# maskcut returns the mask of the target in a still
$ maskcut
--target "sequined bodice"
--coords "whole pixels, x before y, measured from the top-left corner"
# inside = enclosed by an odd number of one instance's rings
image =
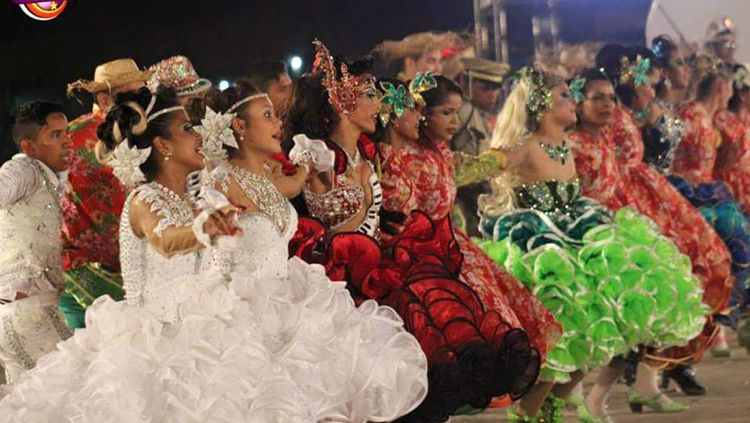
[[[271,181],[264,177],[244,172],[252,177],[246,177],[243,183],[237,182],[243,191],[261,211],[245,213],[239,216],[238,220],[244,235],[236,239],[240,245],[230,249],[212,248],[212,263],[227,277],[240,273],[244,276],[263,278],[286,278],[288,271],[288,243],[297,229],[297,214],[289,201],[281,195]],[[214,172],[221,172],[221,168],[217,168]]]
[[[161,236],[165,230],[171,227],[183,227],[192,225],[194,219],[191,206],[166,188],[153,182],[139,187],[129,195],[124,207],[120,222],[120,255],[126,299],[132,306],[140,306],[153,313],[159,320],[169,323],[173,322],[178,318],[180,305],[187,301],[198,299],[202,290],[208,288],[200,285],[198,275],[202,272],[204,263],[202,251],[178,255],[168,258],[156,251],[145,238],[137,238],[130,223],[131,201],[141,201],[148,204],[152,213],[156,213],[161,219],[154,230],[154,235]]]
[[[653,127],[646,126],[643,130],[644,154],[644,161],[652,166],[661,173],[667,173],[673,163],[675,152],[682,138],[684,130],[684,125],[681,119],[676,115],[669,113],[665,113]]]
[[[547,213],[559,213],[568,214],[570,210],[569,206],[581,196],[582,188],[579,178],[577,176],[569,182],[554,180],[539,181],[514,187],[514,191],[516,198],[516,208],[522,208],[532,209]]]
[[[348,222],[362,210],[366,199],[364,187],[346,183],[341,176],[335,178],[333,186],[329,191],[323,194],[317,194],[305,189],[305,201],[311,215],[321,220],[329,230],[334,230]],[[377,173],[372,165],[368,163],[371,169],[370,177],[368,181],[372,194],[372,202],[363,221],[355,231],[377,237],[379,226],[379,213],[382,203],[382,191]]]

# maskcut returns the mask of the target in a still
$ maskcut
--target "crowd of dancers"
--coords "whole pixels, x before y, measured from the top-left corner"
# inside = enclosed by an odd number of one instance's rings
[[[725,18],[714,23],[701,49],[660,36],[647,46],[604,45],[574,66],[553,58],[512,72],[508,65],[472,57],[471,41],[452,33],[421,33],[377,45],[370,56],[353,62],[334,55],[317,39],[313,69],[292,81],[282,61],[257,60],[225,91],[212,87],[184,56],[174,56],[143,70],[130,58],[97,65],[93,79],[69,83],[68,94],[91,93],[93,112],[69,122],[61,105],[43,100],[26,103],[14,112],[12,134],[19,153],[0,167],[0,357],[8,383],[0,389],[0,422],[441,422],[490,407],[506,407],[511,422],[562,422],[562,409],[573,408],[582,423],[613,422],[607,411],[608,394],[621,377],[629,384],[627,399],[632,411],[681,412],[688,408],[663,393],[671,381],[690,396],[707,394],[692,370],[706,353],[729,355],[725,332],[739,330],[740,340],[750,353],[750,227],[750,66],[734,63],[736,28]],[[584,393],[580,382],[588,372],[599,372],[593,387]]]

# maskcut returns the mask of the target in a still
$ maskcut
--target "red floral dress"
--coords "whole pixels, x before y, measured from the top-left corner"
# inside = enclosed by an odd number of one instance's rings
[[[617,107],[611,127],[603,131],[599,139],[581,131],[571,134],[577,170],[584,184],[584,194],[595,199],[613,211],[629,205],[651,219],[661,228],[662,234],[673,240],[680,250],[691,258],[694,273],[702,280],[704,291],[703,301],[716,313],[723,311],[728,301],[733,280],[731,274],[731,257],[723,242],[697,209],[692,206],[668,180],[643,161],[643,145],[641,134],[631,113],[621,107]],[[697,360],[708,347],[713,337],[714,327],[712,322],[707,322],[702,335],[683,348],[671,349],[665,354],[668,360]]]
[[[441,219],[450,216],[456,197],[456,189],[453,178],[453,154],[444,142],[431,147],[418,143],[409,143],[396,152],[388,145],[381,145],[381,153],[384,157],[381,183],[383,190],[383,205],[385,209],[407,214],[414,210],[425,212],[431,219]],[[561,334],[561,327],[554,317],[529,290],[499,266],[473,243],[465,233],[454,227],[454,234],[464,258],[461,270],[461,279],[470,285],[479,295],[483,303],[492,309],[497,310],[505,321],[526,331],[534,345],[544,356]]]
[[[714,176],[725,183],[731,188],[736,199],[743,207],[746,214],[750,212],[750,167],[747,163],[750,163],[750,112],[743,110],[737,115],[726,110],[716,114],[713,119],[714,126],[720,131],[721,138],[716,165],[714,169]]]
[[[714,182],[714,169],[717,158],[717,151],[720,140],[714,129],[711,118],[705,110],[696,102],[689,102],[677,111],[685,126],[685,130],[681,141],[677,146],[671,172],[684,178],[694,185]]]
[[[99,263],[115,271],[119,271],[119,219],[126,196],[125,189],[114,175],[110,167],[101,165],[95,158],[94,148],[98,140],[96,131],[104,119],[103,115],[98,109],[93,113],[82,116],[69,124],[69,135],[73,144],[73,154],[68,177],[69,188],[63,198],[64,212],[64,225],[63,229],[64,247],[64,267],[66,271],[83,267],[90,263]]]
[[[124,297],[120,275],[119,244],[119,221],[126,195],[125,189],[113,174],[112,169],[99,163],[94,155],[94,148],[98,140],[96,130],[105,119],[98,107],[92,113],[79,117],[70,123],[68,131],[73,145],[66,193],[62,198],[63,216],[63,267],[65,272],[66,292],[60,299],[60,307],[66,316],[68,324],[73,328],[83,327],[85,310],[96,298],[106,294],[118,301]]]

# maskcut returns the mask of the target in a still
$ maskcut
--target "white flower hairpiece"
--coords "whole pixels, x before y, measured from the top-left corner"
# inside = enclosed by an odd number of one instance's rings
[[[734,85],[735,89],[739,90],[743,90],[750,87],[750,76],[749,65],[745,64],[739,66],[737,70],[734,75]]]
[[[203,155],[210,160],[221,160],[227,158],[227,153],[223,146],[227,145],[234,148],[239,148],[233,131],[231,128],[231,121],[237,115],[234,113],[229,113],[223,114],[215,111],[207,106],[205,116],[201,121],[201,125],[193,127],[203,137]]]
[[[141,150],[134,146],[130,147],[127,138],[118,144],[114,151],[112,160],[108,163],[113,169],[114,175],[124,184],[128,186],[136,186],[137,184],[146,180],[145,176],[139,166],[143,164],[148,158],[151,152],[151,146]]]
[[[335,156],[334,152],[330,150],[324,142],[320,140],[308,138],[305,134],[297,134],[292,138],[295,144],[289,154],[290,160],[297,165],[307,165],[307,161],[311,161],[315,170],[319,172],[325,172],[333,168],[335,161]]]

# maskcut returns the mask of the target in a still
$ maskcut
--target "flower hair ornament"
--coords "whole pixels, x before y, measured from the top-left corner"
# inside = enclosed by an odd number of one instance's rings
[[[232,120],[238,115],[235,112],[239,107],[255,99],[269,97],[264,93],[248,96],[236,102],[224,113],[214,111],[211,107],[207,106],[205,114],[201,120],[201,124],[193,127],[202,137],[202,153],[204,157],[212,161],[220,161],[226,159],[228,155],[224,146],[228,146],[237,149],[239,146],[236,140],[231,124]]]
[[[571,93],[572,98],[577,102],[575,103],[580,103],[584,101],[585,97],[583,93],[583,89],[587,81],[585,77],[581,76],[577,76],[571,81],[569,85],[569,89]]]
[[[415,101],[407,92],[406,88],[403,84],[399,84],[397,88],[391,82],[382,82],[379,84],[382,92],[381,101],[381,108],[379,116],[382,125],[385,126],[389,123],[391,116],[395,116],[396,119],[400,117],[405,109],[411,109],[415,107]]]
[[[527,85],[529,89],[529,97],[526,104],[527,112],[537,124],[540,121],[544,113],[552,107],[552,94],[550,88],[547,86],[543,72],[539,68],[532,66],[528,66],[521,69],[516,76],[516,82],[521,81]]]
[[[426,105],[425,101],[422,96],[423,92],[433,89],[437,87],[437,82],[432,73],[433,72],[426,72],[424,73],[418,73],[409,85],[409,90],[416,103],[422,107]]]
[[[649,83],[649,79],[648,72],[650,68],[650,58],[643,59],[640,55],[637,55],[635,62],[631,63],[627,56],[622,56],[620,60],[620,76],[618,80],[618,84],[626,84],[633,80],[635,86],[645,85]]]
[[[313,69],[313,73],[323,72],[323,76],[322,85],[326,88],[329,102],[338,113],[351,113],[355,111],[357,106],[357,99],[362,96],[366,87],[374,84],[374,77],[367,75],[357,77],[350,74],[346,63],[341,63],[340,68],[341,78],[337,78],[337,72],[334,59],[325,45],[320,41],[316,39],[313,43],[316,49],[316,54]]]
[[[735,89],[739,91],[745,90],[750,88],[750,69],[747,64],[742,64],[737,67],[733,77],[733,84]]]
[[[135,146],[130,146],[128,138],[123,138],[119,123],[115,122],[113,126],[113,137],[118,144],[112,153],[105,155],[102,161],[106,162],[113,170],[113,174],[124,184],[128,186],[135,186],[140,183],[146,181],[146,177],[140,168],[141,165],[147,161],[153,148],[151,147],[140,149]],[[160,116],[171,112],[178,111],[186,112],[183,106],[175,106],[162,109],[153,113],[151,113],[156,101],[156,96],[152,95],[148,106],[145,111],[135,102],[127,102],[122,105],[131,108],[139,114],[141,118],[137,124],[133,126],[131,131],[133,135],[141,135],[146,131],[148,123]]]

